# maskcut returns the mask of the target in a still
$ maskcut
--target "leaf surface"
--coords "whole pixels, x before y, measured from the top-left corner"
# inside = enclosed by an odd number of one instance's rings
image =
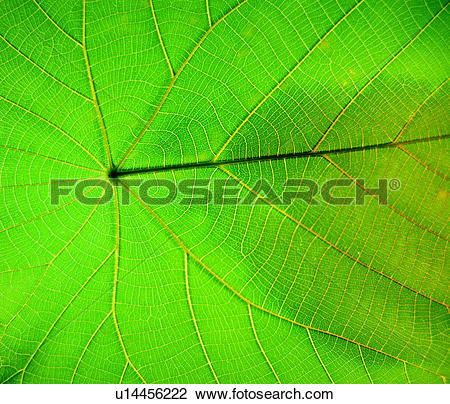
[[[443,383],[449,375],[448,216],[448,87],[449,63],[447,43],[449,16],[445,2],[404,0],[318,1],[272,0],[108,1],[0,0],[0,186],[1,198],[0,245],[0,381],[11,383]],[[258,200],[254,205],[184,204],[179,193],[170,204],[147,204],[128,180],[169,180],[178,185],[186,178],[231,183],[240,196]],[[337,193],[349,197],[360,189],[366,192],[363,205],[307,204],[299,198],[281,206],[252,186],[263,178],[281,196],[286,180],[298,178],[315,180],[350,179],[351,186]],[[71,193],[61,196],[57,205],[51,203],[52,181],[93,179],[82,196]],[[373,190],[379,178],[393,179],[401,185],[383,205]],[[108,203],[82,204],[82,197],[101,195],[96,180],[113,196]],[[112,169],[118,178],[105,182]]]

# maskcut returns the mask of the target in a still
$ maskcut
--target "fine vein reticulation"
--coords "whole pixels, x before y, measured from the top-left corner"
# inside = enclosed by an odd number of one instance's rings
[[[89,0],[68,6],[58,1],[31,0],[20,4],[9,0],[0,6],[0,65],[6,73],[0,82],[2,215],[0,233],[2,249],[0,324],[0,380],[4,383],[354,383],[445,383],[448,376],[449,275],[446,269],[448,177],[448,64],[445,60],[447,3],[401,0],[392,5],[377,1],[309,2],[259,0],[171,2],[156,0],[101,5]],[[146,203],[141,193],[127,184],[127,178],[219,180],[236,185],[238,196],[254,195],[255,205],[186,205],[178,194],[172,204],[160,206]],[[363,206],[308,205],[298,199],[281,208],[251,185],[263,177],[279,192],[287,179],[351,179],[353,185],[339,195],[350,197],[359,186],[367,195]],[[51,184],[77,179],[100,181],[103,190],[93,184],[80,195],[63,194],[56,206],[50,204]],[[382,201],[373,186],[379,178],[395,179],[402,186]],[[106,203],[92,196],[106,194],[110,187],[112,198]]]

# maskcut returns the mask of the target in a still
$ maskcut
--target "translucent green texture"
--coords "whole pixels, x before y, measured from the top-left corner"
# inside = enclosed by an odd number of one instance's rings
[[[443,383],[449,375],[449,275],[446,251],[448,236],[448,35],[449,17],[445,2],[425,0],[307,1],[285,0],[142,0],[124,1],[0,0],[0,226],[0,381],[12,383],[332,383]],[[58,206],[50,205],[50,180],[101,178],[114,166],[119,171],[145,170],[122,178],[226,179],[239,185],[243,196],[257,179],[265,178],[280,192],[286,179],[304,177],[321,181],[333,178],[352,178],[354,186],[345,192],[353,194],[363,178],[372,187],[379,178],[399,178],[401,189],[390,193],[388,206],[381,206],[376,196],[367,195],[364,206],[307,205],[299,199],[288,206],[275,206],[262,195],[256,206],[182,206],[178,199],[166,206],[150,206],[133,194],[129,205],[124,204],[120,181],[109,204],[83,205],[72,194],[62,197]]]

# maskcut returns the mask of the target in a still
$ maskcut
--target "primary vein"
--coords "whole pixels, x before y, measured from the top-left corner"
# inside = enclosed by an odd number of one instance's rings
[[[328,155],[365,151],[367,150],[388,148],[411,144],[441,140],[449,138],[450,135],[444,135],[426,138],[409,140],[401,142],[390,142],[371,145],[359,146],[331,150],[315,151],[307,151],[274,155],[265,155],[253,157],[249,157],[230,160],[223,160],[215,161],[211,160],[207,161],[184,164],[171,165],[155,167],[148,167],[125,170],[121,170],[114,172],[115,176],[120,177],[130,176],[135,174],[152,173],[176,170],[185,170],[189,169],[215,167],[237,164],[241,164],[257,162],[283,160],[297,158],[322,157]]]

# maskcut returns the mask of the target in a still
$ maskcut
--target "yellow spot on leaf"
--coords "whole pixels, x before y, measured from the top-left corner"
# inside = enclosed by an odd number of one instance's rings
[[[438,199],[446,199],[448,196],[448,192],[445,190],[439,190],[437,196]]]
[[[331,45],[329,41],[328,40],[324,40],[324,42],[323,40],[319,46],[320,49],[325,50],[329,49]]]

